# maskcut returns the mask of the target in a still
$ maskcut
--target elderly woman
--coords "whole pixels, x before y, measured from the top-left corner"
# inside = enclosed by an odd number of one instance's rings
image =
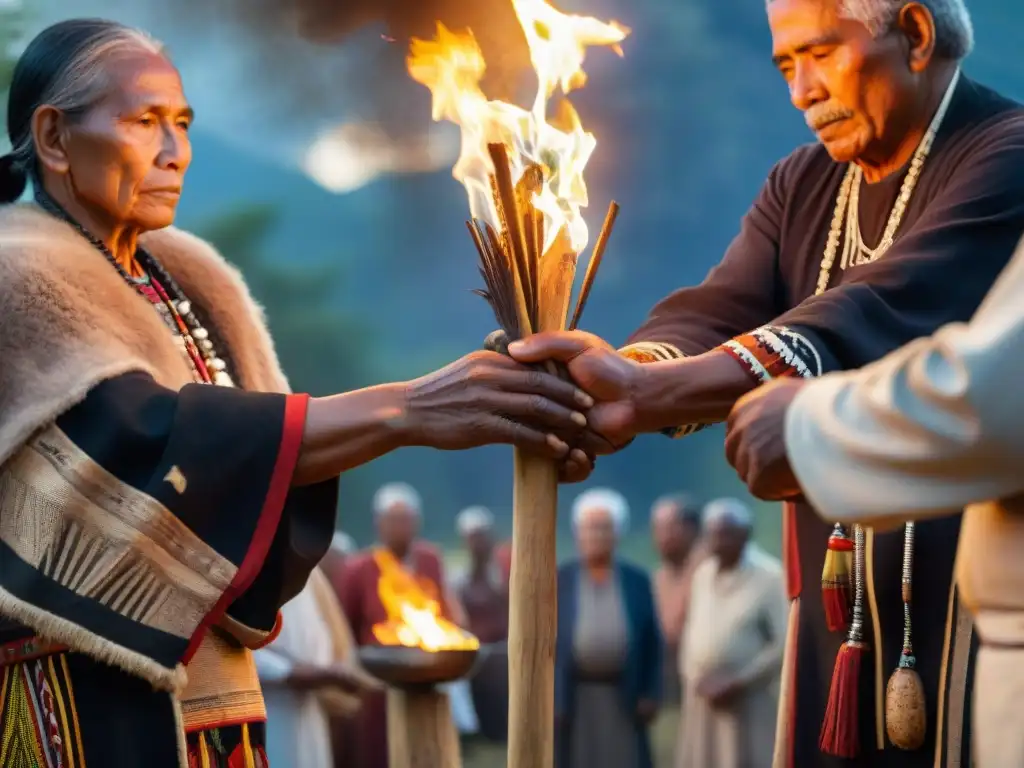
[[[156,43],[138,31],[100,20],[73,20],[50,27],[29,44],[16,67],[9,95],[7,128],[14,152],[0,159],[0,203],[17,201],[31,180],[36,203],[0,207],[0,752],[0,766],[262,767],[264,706],[250,649],[269,643],[279,629],[279,607],[300,591],[332,539],[338,474],[401,446],[421,445],[444,449],[513,442],[553,456],[567,456],[567,444],[548,432],[569,436],[589,401],[569,385],[492,353],[474,353],[422,379],[316,399],[290,393],[261,316],[238,275],[206,244],[171,227],[190,157],[191,114],[178,73]]]
[[[623,495],[608,489],[590,489],[575,500],[572,516],[580,559],[562,565],[558,575],[558,636],[556,649],[555,696],[559,768],[652,768],[648,727],[657,712],[661,674],[662,641],[649,576],[638,568],[615,558],[616,543],[628,526],[629,510]]]

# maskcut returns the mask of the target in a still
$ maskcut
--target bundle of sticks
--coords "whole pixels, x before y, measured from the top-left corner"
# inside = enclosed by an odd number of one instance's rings
[[[487,289],[474,291],[491,305],[503,337],[489,339],[488,346],[498,347],[536,332],[577,328],[600,264],[619,210],[618,204],[612,201],[592,252],[571,320],[567,315],[575,277],[578,255],[572,251],[565,230],[558,233],[552,246],[543,252],[546,235],[543,214],[533,206],[532,199],[543,183],[543,169],[537,165],[530,165],[517,183],[513,184],[506,146],[501,143],[492,143],[487,145],[494,169],[491,181],[493,199],[500,221],[501,231],[497,233],[491,225],[476,219],[466,222],[479,254],[480,270]]]
[[[508,765],[552,768],[554,747],[554,660],[557,629],[556,535],[558,468],[553,460],[514,449],[512,570],[509,594],[509,720]],[[487,346],[499,352],[508,343],[537,332],[577,328],[619,209],[613,201],[591,256],[571,321],[566,322],[579,254],[573,252],[566,232],[560,231],[545,251],[544,216],[531,203],[543,180],[541,167],[529,167],[518,182],[513,184],[505,144],[488,145],[494,169],[490,184],[501,231],[475,219],[467,223],[477,248],[486,289],[476,292],[490,302],[501,330],[489,336]],[[569,376],[564,369],[549,362],[545,367],[554,375]]]

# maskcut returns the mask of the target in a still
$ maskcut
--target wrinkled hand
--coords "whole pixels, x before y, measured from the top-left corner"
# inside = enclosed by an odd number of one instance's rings
[[[801,490],[788,461],[785,443],[785,420],[788,407],[801,388],[806,384],[806,380],[787,377],[773,381],[746,394],[733,406],[728,418],[725,445],[727,459],[747,485],[753,495],[762,499],[775,500],[791,499],[800,495]]]
[[[587,415],[589,428],[604,437],[616,449],[625,445],[637,434],[636,409],[633,397],[634,387],[639,371],[639,364],[620,355],[616,349],[596,335],[579,331],[540,332],[509,345],[508,352],[521,363],[536,363],[553,360],[565,365],[575,383],[593,397],[596,402]]]
[[[717,673],[706,676],[699,682],[696,690],[697,694],[706,700],[715,708],[724,708],[729,706],[737,694],[742,690],[742,686],[735,679],[728,675]]]
[[[513,444],[554,459],[571,459],[579,472],[579,467],[589,465],[589,456],[606,449],[606,443],[594,431],[586,429],[587,419],[583,412],[593,405],[593,399],[573,384],[548,373],[529,368],[507,357],[487,350],[471,353],[440,370],[406,384],[406,425],[413,433],[415,443],[444,450],[460,450],[492,444]],[[579,449],[579,454],[571,454],[571,446]]]

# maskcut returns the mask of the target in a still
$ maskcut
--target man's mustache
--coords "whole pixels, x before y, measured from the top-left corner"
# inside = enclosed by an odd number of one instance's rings
[[[821,130],[831,123],[846,119],[853,117],[853,112],[844,107],[826,102],[813,105],[807,109],[804,113],[805,120],[808,126],[812,131],[817,132]]]

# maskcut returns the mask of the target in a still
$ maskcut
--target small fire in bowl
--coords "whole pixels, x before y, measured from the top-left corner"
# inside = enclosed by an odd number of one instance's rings
[[[398,687],[433,685],[458,679],[471,671],[480,647],[479,639],[443,617],[437,587],[431,582],[416,578],[388,551],[379,548],[373,555],[379,570],[378,593],[388,619],[373,626],[371,631],[379,644],[360,648],[360,659],[367,671],[387,684]]]

